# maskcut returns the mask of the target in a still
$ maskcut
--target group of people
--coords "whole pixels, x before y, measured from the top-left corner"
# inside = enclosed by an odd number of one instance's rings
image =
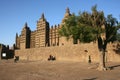
[[[53,60],[51,61],[56,60],[56,57],[51,55],[49,55],[48,61]]]

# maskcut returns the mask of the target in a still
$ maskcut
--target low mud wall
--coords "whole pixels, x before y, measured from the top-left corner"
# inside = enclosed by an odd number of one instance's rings
[[[47,61],[49,57],[49,55],[52,55],[56,57],[56,60],[65,61],[72,61],[87,62],[90,60],[93,62],[98,62],[99,60],[99,53],[97,45],[98,44],[92,43],[88,44],[82,44],[72,45],[66,46],[62,45],[64,46],[47,47],[35,48],[29,49],[15,50],[15,56],[19,56],[19,59],[22,60],[36,61],[39,60],[43,61]],[[116,54],[115,50],[114,52],[115,45],[111,44],[109,44],[107,48],[106,57],[106,61],[119,62],[120,62],[120,55],[118,54]]]

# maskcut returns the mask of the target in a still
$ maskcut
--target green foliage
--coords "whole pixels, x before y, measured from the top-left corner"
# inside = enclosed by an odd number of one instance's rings
[[[117,37],[117,39],[120,43],[120,33],[118,33],[116,39]]]
[[[116,18],[114,18],[111,14],[107,16],[106,21],[105,29],[106,31],[105,30],[106,36],[106,41],[108,42],[112,42],[116,40],[117,32],[117,26],[118,22],[117,22]]]
[[[73,43],[76,44],[77,44],[78,39],[80,42],[86,43],[87,41],[87,43],[92,41],[96,39],[96,37],[97,29],[92,27],[87,24],[86,23],[84,18],[83,20],[83,16],[79,15],[81,16],[77,16],[74,15],[70,16],[66,21],[65,19],[65,23],[59,31],[59,33],[61,36],[65,36],[67,39],[72,38],[73,38]],[[90,22],[88,21],[87,21],[88,23]]]
[[[76,16],[73,15],[71,16],[66,20],[65,19],[65,24],[61,26],[63,27],[59,30],[59,34],[62,36],[64,36],[68,39],[71,37],[76,36],[78,31],[76,30],[78,30],[77,27],[77,22],[76,24],[77,20],[76,22]]]
[[[80,29],[80,39],[79,37],[80,42],[87,43],[91,42],[92,41],[96,40],[96,38],[97,34],[96,36],[97,29],[95,28],[90,27],[92,26],[81,26]]]
[[[104,41],[108,42],[116,40],[116,36],[117,30],[116,25],[117,27],[117,22],[116,18],[112,17],[112,15],[108,15],[107,18],[105,18],[104,13],[103,11],[98,11],[97,9],[97,5],[93,6],[91,10],[92,10],[92,13],[87,12],[85,11],[81,13],[80,12],[78,16],[75,15],[75,14],[69,17],[67,17],[69,18],[65,20],[65,22],[62,27],[59,31],[59,33],[61,36],[65,36],[67,39],[72,38],[73,38],[73,43],[76,44],[78,40],[81,42],[86,43],[86,42],[88,43],[97,39],[97,38],[101,38],[102,39],[101,33],[105,33],[106,36],[105,37],[106,40]],[[102,28],[102,26],[103,25],[106,27]]]

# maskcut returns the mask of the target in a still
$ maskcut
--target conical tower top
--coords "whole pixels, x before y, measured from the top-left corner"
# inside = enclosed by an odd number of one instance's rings
[[[28,27],[27,22],[26,22],[24,26],[24,28],[27,28]]]
[[[70,15],[70,11],[68,7],[66,9],[66,13],[69,13]]]
[[[42,13],[41,18],[44,19],[44,13]]]
[[[64,24],[65,20],[70,16],[71,16],[71,14],[69,8],[67,6],[66,11],[66,12],[63,19],[61,24]]]
[[[69,8],[67,6],[66,10],[65,17],[67,17],[71,15],[70,12]]]
[[[44,21],[45,19],[44,13],[43,12],[40,19]]]
[[[28,29],[29,29],[27,22],[24,24],[23,30]]]
[[[18,33],[16,33],[16,38],[18,38]]]

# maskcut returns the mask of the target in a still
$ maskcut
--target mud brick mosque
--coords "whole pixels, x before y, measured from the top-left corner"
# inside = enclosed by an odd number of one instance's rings
[[[16,34],[16,44],[15,44],[17,49],[21,49],[32,48],[47,47],[48,46],[59,46],[60,44],[64,44],[60,42],[60,37],[58,33],[58,31],[63,23],[64,23],[64,20],[68,18],[70,15],[71,17],[71,14],[69,8],[68,9],[67,7],[66,12],[62,21],[61,25],[57,25],[53,26],[50,27],[49,23],[45,18],[43,13],[41,16],[41,17],[37,22],[37,29],[35,31],[31,31],[26,22],[22,30],[20,35]]]
[[[40,19],[37,22],[37,26],[36,30],[32,31],[31,31],[26,22],[22,30],[20,35],[16,34],[16,38],[15,39],[16,41],[14,47],[15,49],[14,54],[19,57],[19,60],[37,61],[40,60],[40,61],[44,61],[48,60],[49,55],[52,55],[56,57],[56,60],[65,61],[71,61],[88,62],[90,58],[91,60],[91,62],[98,62],[99,60],[99,52],[97,43],[80,43],[75,45],[73,44],[73,40],[71,39],[68,41],[64,39],[66,39],[65,37],[61,37],[58,33],[58,30],[61,28],[67,18],[72,15],[70,12],[69,8],[67,8],[63,19],[62,20],[61,24],[59,25],[52,26],[50,27],[49,23],[45,18],[44,14],[42,14]],[[105,59],[106,62],[112,61],[113,62],[120,62],[120,55],[115,52],[114,50],[116,50],[116,45],[118,44],[114,43],[116,44],[108,44],[107,49],[107,51]]]
[[[44,14],[42,14],[40,19],[37,22],[37,26],[36,30],[32,31],[31,32],[30,26],[29,28],[26,22],[19,36],[17,33],[16,35],[15,42],[16,40],[14,47],[13,45],[13,50],[9,50],[9,48],[4,46],[1,48],[0,49],[1,56],[0,59],[4,59],[4,57],[2,57],[3,53],[6,53],[7,57],[5,57],[5,59],[9,59],[12,58],[17,57],[20,59],[18,60],[36,61],[44,61],[48,60],[49,55],[52,55],[56,57],[56,60],[61,61],[71,61],[88,62],[90,59],[92,63],[93,62],[99,62],[100,58],[99,57],[99,52],[97,43],[85,43],[73,44],[73,40],[71,39],[68,40],[70,41],[64,40],[66,39],[65,37],[61,37],[58,33],[58,30],[61,28],[67,18],[72,15],[70,12],[69,8],[67,8],[63,19],[60,25],[50,26],[48,21],[45,19]],[[111,43],[107,45],[107,50],[105,58],[106,63],[107,62],[120,62],[120,52],[116,52],[118,48],[117,47],[117,43]]]

